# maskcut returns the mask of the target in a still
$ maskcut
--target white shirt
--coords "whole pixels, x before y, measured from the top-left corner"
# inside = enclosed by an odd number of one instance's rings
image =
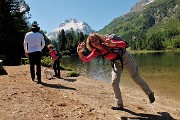
[[[25,35],[24,42],[24,49],[26,53],[30,53],[38,51],[42,51],[43,47],[44,49],[45,43],[44,37],[41,33],[37,32],[33,33],[35,32],[29,32]]]

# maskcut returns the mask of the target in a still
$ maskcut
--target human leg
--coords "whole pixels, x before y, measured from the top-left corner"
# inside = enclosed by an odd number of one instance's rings
[[[30,64],[30,68],[31,78],[34,82],[35,79],[35,70],[34,66],[36,66],[34,64]]]
[[[27,54],[29,55],[29,59],[30,67],[31,78],[34,82],[35,76],[35,70],[34,65],[35,67],[34,54],[32,53]]]
[[[116,63],[114,65],[114,69],[112,71],[112,85],[115,96],[116,100],[117,98],[117,103],[118,107],[123,107],[123,103],[120,89],[119,85],[120,81],[121,74],[122,72],[122,68],[120,64]]]
[[[138,84],[145,93],[145,94],[149,96],[150,102],[153,103],[155,101],[154,94],[145,80],[140,76],[138,71],[138,67],[137,67],[135,62],[130,54],[126,54],[125,57],[126,57],[125,66],[125,67],[130,74],[132,78],[135,82],[137,84]]]
[[[54,73],[55,73],[54,77],[57,77],[58,74],[56,69],[57,63],[58,62],[54,61],[53,66]]]
[[[36,52],[36,73],[39,84],[41,81],[41,59],[42,55],[41,52]]]
[[[57,61],[57,77],[60,78],[61,78],[60,73],[60,61]]]

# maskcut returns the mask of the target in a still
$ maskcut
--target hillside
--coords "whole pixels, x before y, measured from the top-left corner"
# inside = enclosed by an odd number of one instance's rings
[[[127,120],[131,119],[160,120],[169,120],[180,119],[180,101],[177,101],[167,96],[163,96],[155,90],[156,103],[150,104],[147,98],[140,89],[133,89],[128,86],[123,86],[121,87],[124,104],[125,106],[123,110],[114,110],[110,108],[115,105],[115,101],[113,98],[113,92],[110,83],[105,82],[92,79],[85,76],[73,77],[67,77],[67,71],[62,71],[61,75],[65,79],[55,79],[49,80],[45,78],[44,73],[42,76],[42,84],[38,84],[30,80],[29,65],[23,65],[19,66],[6,66],[4,67],[8,74],[9,75],[0,75],[0,119],[3,120],[68,120]]]
[[[132,50],[140,50],[144,49],[151,50],[156,50],[180,48],[180,1],[178,0],[154,0],[156,1],[150,3],[145,6],[141,7],[136,7],[137,5],[134,6],[131,12],[129,12],[129,13],[114,19],[114,20],[99,31],[98,31],[100,34],[115,33],[121,36],[128,41],[130,46]]]

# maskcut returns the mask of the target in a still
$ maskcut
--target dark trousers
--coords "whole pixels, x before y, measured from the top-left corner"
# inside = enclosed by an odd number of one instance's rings
[[[54,73],[55,71],[55,76],[60,77],[60,61],[59,60],[55,60],[53,65]]]
[[[42,53],[39,51],[31,53],[28,54],[29,56],[30,67],[31,77],[33,81],[35,78],[35,65],[36,67],[36,73],[38,81],[41,81],[41,61]]]

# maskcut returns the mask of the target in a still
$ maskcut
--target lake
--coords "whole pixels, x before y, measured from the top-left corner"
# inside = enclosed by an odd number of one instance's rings
[[[136,54],[132,54],[133,58],[134,58],[139,69],[139,74],[140,72],[141,77],[145,79],[153,90],[158,91],[159,94],[165,95],[171,97],[175,99],[180,100],[180,52],[154,52],[156,53]],[[110,61],[104,60],[100,57],[95,59],[92,61],[88,63],[83,63],[81,59],[78,57],[63,57],[61,64],[66,67],[68,67],[72,68],[77,71],[80,71],[81,73],[93,78],[94,79],[98,80],[102,80],[106,82],[111,82],[111,73],[112,69]],[[126,87],[133,88],[139,88],[134,82],[131,78],[127,71],[124,69],[121,79],[121,85]]]

